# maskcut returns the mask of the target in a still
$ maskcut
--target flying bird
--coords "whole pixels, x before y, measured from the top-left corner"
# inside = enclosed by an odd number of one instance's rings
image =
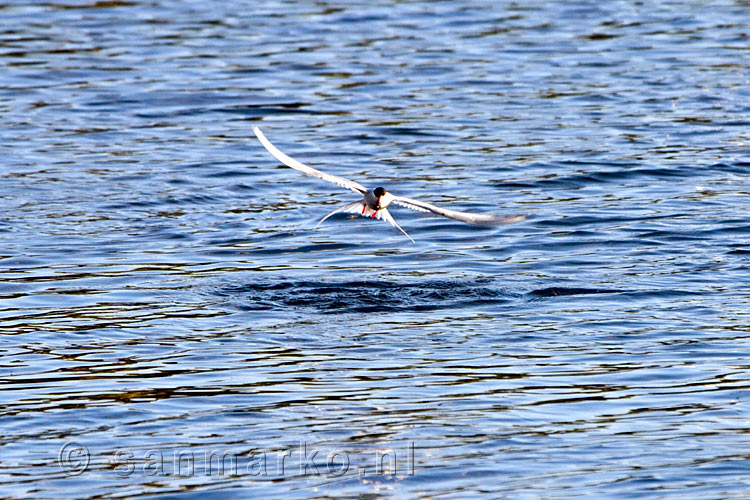
[[[491,214],[477,214],[455,211],[443,208],[414,199],[394,195],[382,187],[369,189],[356,182],[317,170],[294,159],[279,150],[269,141],[258,127],[254,126],[253,131],[261,143],[272,156],[285,165],[313,177],[319,178],[363,195],[362,199],[337,208],[328,214],[319,221],[315,228],[331,216],[338,213],[356,213],[366,217],[377,218],[388,222],[397,228],[414,243],[414,241],[395,220],[387,209],[392,203],[417,211],[428,212],[471,224],[486,225],[501,225],[525,220],[525,215],[504,217]]]

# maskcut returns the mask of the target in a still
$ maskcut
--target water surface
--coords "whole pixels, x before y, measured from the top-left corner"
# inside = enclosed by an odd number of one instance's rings
[[[281,2],[209,4],[194,2],[56,2],[0,5],[0,54],[5,68],[0,97],[1,202],[0,231],[0,402],[0,489],[7,498],[193,495],[197,497],[540,498],[590,497],[745,498],[750,487],[748,403],[750,218],[748,211],[750,80],[748,3],[496,2],[450,0],[439,2]],[[279,165],[253,137],[254,124],[287,153],[320,169],[457,210],[529,215],[521,224],[480,228],[397,208],[391,211],[416,244],[383,222],[341,214],[313,231],[318,218],[355,195]]]

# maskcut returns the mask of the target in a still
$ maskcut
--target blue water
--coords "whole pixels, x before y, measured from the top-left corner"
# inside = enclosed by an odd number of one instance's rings
[[[747,498],[750,493],[750,201],[750,28],[747,2],[403,2],[366,2],[13,2],[0,5],[0,54],[3,64],[0,140],[0,496],[7,498],[135,497],[306,498]],[[339,215],[312,230],[319,218],[356,195],[282,166],[265,151],[251,133],[254,124],[289,155],[326,171],[456,210],[529,216],[523,223],[484,228],[394,207],[391,212],[416,243],[382,221]]]

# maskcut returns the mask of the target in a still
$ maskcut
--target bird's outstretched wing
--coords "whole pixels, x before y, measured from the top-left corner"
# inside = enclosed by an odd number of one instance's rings
[[[514,216],[499,216],[492,214],[476,214],[464,212],[460,212],[442,208],[417,200],[398,196],[394,196],[392,202],[407,208],[424,212],[428,212],[468,223],[480,225],[500,225],[523,221],[526,217],[524,215]]]
[[[263,146],[279,161],[289,167],[311,176],[316,177],[351,190],[363,194],[368,190],[358,183],[341,177],[319,171],[292,158],[279,150],[269,141],[258,127],[254,125],[253,130]]]

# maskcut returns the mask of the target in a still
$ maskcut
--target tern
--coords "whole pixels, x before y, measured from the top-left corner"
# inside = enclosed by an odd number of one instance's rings
[[[363,216],[385,220],[397,228],[414,243],[414,241],[394,219],[386,207],[393,203],[416,211],[427,212],[472,224],[483,225],[502,225],[524,220],[526,216],[499,216],[491,214],[477,214],[455,211],[443,208],[414,199],[394,195],[382,187],[369,189],[356,182],[317,170],[294,159],[279,150],[269,141],[258,127],[254,126],[253,131],[267,151],[280,162],[287,166],[310,176],[324,180],[353,191],[364,196],[361,200],[338,207],[321,219],[315,227],[316,228],[327,219],[337,213],[357,213]]]

